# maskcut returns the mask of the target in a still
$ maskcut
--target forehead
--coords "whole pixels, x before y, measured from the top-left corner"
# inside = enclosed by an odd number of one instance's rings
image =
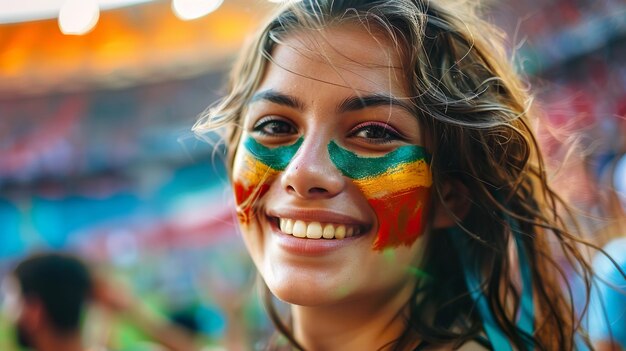
[[[266,85],[280,84],[290,86],[296,85],[300,82],[309,81],[304,84],[316,84],[323,88],[343,88],[353,93],[383,93],[399,97],[407,96],[407,84],[402,65],[400,50],[389,37],[378,30],[368,29],[360,24],[342,24],[315,31],[311,30],[301,30],[288,34],[272,51],[272,61],[268,66],[261,84]]]

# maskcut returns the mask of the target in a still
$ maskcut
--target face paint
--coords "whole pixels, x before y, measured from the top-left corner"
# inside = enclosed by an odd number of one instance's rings
[[[233,183],[238,217],[241,224],[248,224],[253,215],[253,204],[268,191],[271,180],[281,171],[285,169],[303,142],[303,138],[299,138],[293,145],[269,148],[259,144],[253,137],[247,136],[243,143],[244,150],[238,152],[234,163],[233,176]]]
[[[427,160],[428,156],[423,147],[412,145],[403,146],[381,157],[361,157],[343,148],[331,141],[328,146],[330,157],[335,166],[346,176],[353,179],[356,185],[362,192],[377,215],[379,225],[377,237],[373,244],[373,248],[377,250],[404,245],[410,246],[423,232],[432,181],[432,177]]]

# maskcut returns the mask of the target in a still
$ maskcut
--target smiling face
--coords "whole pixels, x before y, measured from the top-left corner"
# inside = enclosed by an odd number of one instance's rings
[[[376,36],[359,26],[343,25],[326,29],[319,33],[302,32],[290,35],[273,50],[273,59],[247,108],[243,121],[243,131],[233,163],[233,182],[239,218],[248,250],[270,290],[280,299],[300,305],[316,305],[333,303],[346,298],[383,302],[398,291],[410,291],[416,279],[413,273],[419,261],[426,216],[430,199],[431,175],[419,124],[405,98],[409,95],[397,51],[384,36]]]

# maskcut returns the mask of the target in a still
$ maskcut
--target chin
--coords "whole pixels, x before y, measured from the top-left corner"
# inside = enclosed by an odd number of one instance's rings
[[[316,306],[331,305],[340,301],[348,295],[353,289],[353,281],[349,276],[345,276],[341,270],[335,269],[324,269],[308,267],[283,265],[275,261],[265,266],[265,270],[261,272],[266,285],[275,297],[284,302],[296,305],[307,306]]]
[[[294,305],[310,307],[326,306],[335,304],[341,300],[340,294],[333,294],[328,290],[316,288],[312,288],[310,285],[300,284],[297,283],[289,286],[279,285],[268,286],[273,295],[281,301]]]

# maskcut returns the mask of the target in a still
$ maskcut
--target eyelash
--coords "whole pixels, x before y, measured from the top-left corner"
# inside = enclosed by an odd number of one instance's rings
[[[352,130],[349,134],[350,137],[359,137],[356,135],[363,131],[367,131],[372,132],[372,131],[385,133],[385,137],[381,138],[361,137],[359,138],[367,139],[371,142],[377,144],[383,144],[405,139],[401,134],[392,127],[387,124],[379,122],[368,122],[361,124],[354,128]]]
[[[385,123],[379,122],[365,122],[352,129],[348,135],[350,137],[354,137],[366,139],[371,143],[378,144],[384,144],[399,140],[404,140],[405,138],[394,128]],[[290,122],[274,117],[267,116],[262,118],[253,126],[252,130],[257,133],[263,136],[274,137],[279,137],[295,133],[296,131],[295,127]],[[269,132],[264,129],[273,124],[276,127],[287,127],[291,130],[287,132]],[[356,136],[363,131],[372,132],[384,133],[384,137],[376,137]]]
[[[255,132],[260,134],[264,136],[274,137],[283,136],[295,132],[295,127],[289,122],[282,119],[277,118],[273,117],[263,117],[253,126],[252,130]],[[290,132],[268,132],[263,129],[267,127],[273,123],[276,128],[280,123],[281,127],[286,126],[290,128]]]

